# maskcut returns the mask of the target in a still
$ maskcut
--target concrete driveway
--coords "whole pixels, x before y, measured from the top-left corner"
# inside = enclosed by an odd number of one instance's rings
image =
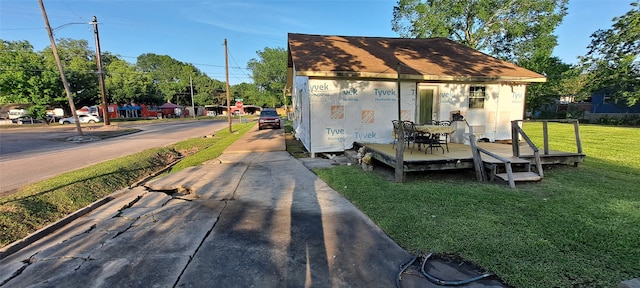
[[[362,213],[297,160],[284,151],[283,130],[257,130],[257,126],[218,158],[200,166],[194,167],[148,182],[145,186],[114,192],[114,199],[26,247],[0,260],[0,286],[7,287],[395,287],[400,266],[413,257],[387,236]],[[418,274],[415,267],[403,274],[402,287],[439,287]],[[486,279],[471,286],[478,287],[500,287],[499,281]],[[448,276],[465,278],[465,274],[449,269]]]

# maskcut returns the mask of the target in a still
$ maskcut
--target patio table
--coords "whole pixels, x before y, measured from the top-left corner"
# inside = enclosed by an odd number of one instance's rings
[[[417,131],[422,133],[439,134],[450,134],[454,132],[455,132],[455,127],[451,126],[428,125],[427,125],[415,125],[416,132]]]
[[[438,139],[442,134],[452,134],[456,129],[452,126],[428,125],[415,125],[415,130],[420,133],[429,133],[433,140],[429,142],[429,146],[425,150],[425,154],[427,149],[433,152],[433,148],[439,148],[443,149],[443,154],[445,150]],[[448,146],[447,149],[448,151]]]

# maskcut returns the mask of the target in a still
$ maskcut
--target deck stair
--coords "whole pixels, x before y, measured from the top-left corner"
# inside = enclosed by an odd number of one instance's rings
[[[511,188],[515,188],[515,182],[525,182],[540,181],[543,176],[538,172],[533,172],[531,168],[531,164],[528,160],[516,157],[507,157],[495,154],[494,153],[472,144],[474,151],[474,162],[479,163],[476,166],[476,172],[480,181],[493,181],[497,178],[508,182]],[[480,156],[485,153],[485,157]],[[517,169],[515,172],[513,168]],[[503,171],[505,173],[498,173]]]
[[[515,182],[525,182],[540,181],[544,176],[538,148],[533,143],[517,124],[516,122],[512,122],[512,133],[522,135],[524,139],[534,152],[535,173],[532,169],[530,160],[520,158],[515,155],[511,156],[499,155],[478,146],[474,135],[470,135],[470,140],[476,173],[476,175],[479,181],[493,181],[497,178],[508,182],[511,188],[515,188]],[[503,166],[505,173],[497,173],[502,171]],[[514,171],[514,168],[518,168],[518,171]]]
[[[482,158],[483,165],[488,172],[487,176],[489,181],[494,181],[496,177],[505,181],[509,181],[509,176],[506,169],[507,161],[511,164],[512,174],[515,182],[534,181],[538,181],[542,179],[539,174],[531,171],[531,164],[528,160],[516,157],[505,157],[502,160],[489,156]],[[512,171],[518,169],[521,171]],[[503,171],[505,173],[497,173]]]

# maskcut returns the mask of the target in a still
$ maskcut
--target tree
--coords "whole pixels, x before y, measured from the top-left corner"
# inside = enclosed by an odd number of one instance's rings
[[[74,101],[78,107],[95,105],[101,100],[96,73],[97,69],[94,57],[94,52],[89,49],[87,40],[77,40],[65,38],[57,40],[57,49],[63,66],[65,70],[65,75],[69,83],[70,89],[74,96]],[[42,53],[45,60],[46,70],[57,72],[57,68],[51,47],[46,47]],[[56,95],[65,95],[64,88],[61,83],[57,88]]]
[[[193,75],[194,97],[195,105],[205,105],[224,104],[226,101],[226,97],[221,97],[225,95],[221,92],[224,91],[225,83],[218,80],[213,79],[202,73],[194,76]]]
[[[597,31],[591,35],[592,40],[589,46],[589,52],[581,60],[585,73],[591,74],[591,80],[588,85],[588,89],[593,92],[601,90],[607,90],[615,101],[631,106],[637,103],[640,99],[640,1],[631,3],[632,8],[624,15],[613,19],[614,23],[610,29]]]
[[[174,59],[167,55],[158,55],[149,53],[138,56],[136,65],[142,72],[149,73],[162,96],[165,101],[177,104],[190,105],[190,81],[189,77],[198,74],[203,74],[191,64],[186,64]]]
[[[130,103],[161,104],[163,100],[160,95],[156,94],[154,85],[151,76],[136,70],[135,66],[121,59],[113,60],[105,67],[106,74],[105,81],[106,90],[108,91],[110,102],[119,104]]]
[[[259,59],[253,58],[247,63],[247,68],[251,70],[253,74],[253,80],[259,92],[259,95],[256,100],[256,105],[273,107],[281,105],[283,100],[281,96],[286,83],[287,53],[285,49],[280,47],[274,48],[265,47],[264,51],[257,51]]]
[[[240,98],[242,98],[244,103],[249,104],[260,106],[263,106],[265,103],[260,99],[260,95],[256,86],[256,85],[244,82],[243,83],[237,84],[232,87],[232,91]]]
[[[528,68],[544,75],[547,76],[547,82],[543,83],[533,83],[527,88],[526,107],[526,111],[531,112],[540,111],[540,108],[546,105],[552,104],[560,97],[558,96],[566,95],[562,84],[564,79],[570,75],[565,73],[571,70],[571,65],[564,63],[557,57],[551,57],[546,59],[537,59],[537,60],[525,63]]]
[[[435,37],[445,37],[473,48],[506,60],[517,61],[522,59],[549,58],[557,43],[556,38],[552,33],[554,29],[560,24],[566,12],[566,7],[568,0],[540,0],[536,1],[522,0],[399,0],[393,11],[392,29],[403,37],[414,37],[418,38]]]
[[[56,71],[46,70],[44,62],[44,58],[33,50],[33,46],[27,41],[0,41],[0,66],[2,67],[0,71],[0,103],[27,103],[47,106],[54,104],[59,101],[63,103],[66,99],[61,94],[57,94],[58,88],[61,84]]]

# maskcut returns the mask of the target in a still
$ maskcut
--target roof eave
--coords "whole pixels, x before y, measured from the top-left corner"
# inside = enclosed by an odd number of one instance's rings
[[[454,76],[432,75],[410,74],[401,74],[401,80],[434,81],[440,81],[471,82],[515,82],[538,83],[546,82],[547,81],[546,77],[530,77],[508,76]],[[359,78],[382,79],[389,79],[398,80],[398,73],[378,73],[364,72],[342,71],[296,71],[296,76],[318,77],[337,78]]]

